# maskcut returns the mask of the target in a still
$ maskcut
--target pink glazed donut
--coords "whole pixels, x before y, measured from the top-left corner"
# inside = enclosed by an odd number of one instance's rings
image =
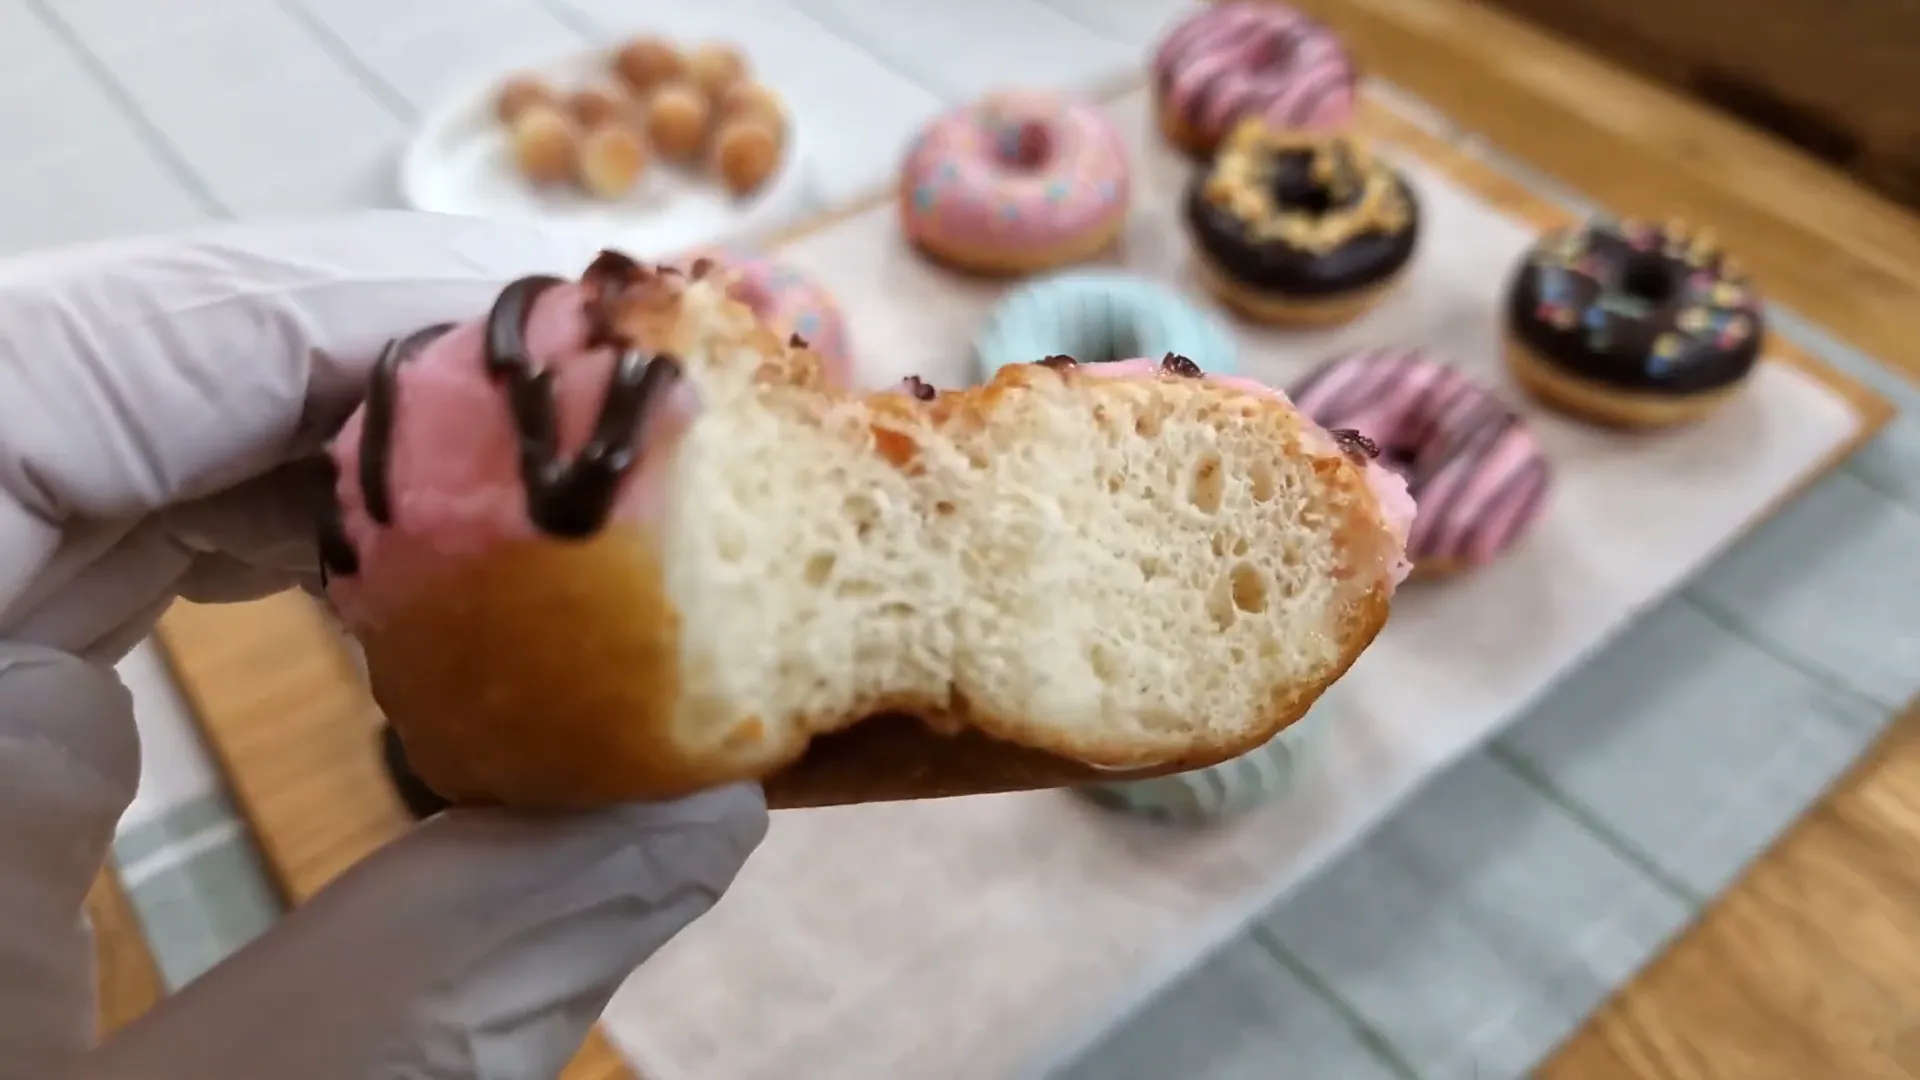
[[[733,276],[728,288],[729,295],[752,309],[759,319],[778,334],[797,336],[823,360],[827,377],[834,386],[849,386],[852,378],[852,353],[845,321],[835,300],[824,288],[794,268],[771,257],[733,248],[702,249],[670,262],[685,269],[697,258],[706,258]]]
[[[900,188],[902,228],[909,241],[933,259],[972,272],[997,275],[1025,274],[1090,259],[1111,245],[1125,225],[1130,193],[1130,163],[1125,141],[1113,123],[1098,106],[1036,91],[1005,91],[937,117],[916,139],[903,166]]]
[[[1157,47],[1151,65],[1158,123],[1169,140],[1191,153],[1208,157],[1240,118],[1257,114],[1275,128],[1325,130],[1343,128],[1351,119],[1357,103],[1357,71],[1348,51],[1330,29],[1290,8],[1263,0],[1237,0],[1212,4],[1176,25]]]
[[[1354,431],[1376,446],[1379,463],[1403,474],[1416,508],[1406,550],[1420,578],[1435,578],[1490,562],[1512,548],[1542,512],[1551,483],[1551,469],[1534,434],[1516,412],[1463,374],[1414,348],[1360,350],[1326,363],[1288,391],[1297,408],[1326,428]]]

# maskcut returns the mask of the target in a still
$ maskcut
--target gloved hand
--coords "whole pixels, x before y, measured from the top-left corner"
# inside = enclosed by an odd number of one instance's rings
[[[109,666],[145,635],[171,598],[234,601],[317,579],[310,513],[314,470],[300,464],[356,403],[369,362],[389,337],[483,313],[504,280],[529,272],[577,273],[593,255],[592,237],[454,217],[381,213],[296,226],[228,228],[190,237],[112,243],[0,263],[0,1077],[161,1080],[539,1077],[557,1074],[624,975],[717,899],[766,828],[759,792],[737,787],[686,801],[567,819],[526,819],[480,811],[443,813],[363,863],[260,939],[96,1050],[84,896],[136,786],[140,758],[129,698]]]

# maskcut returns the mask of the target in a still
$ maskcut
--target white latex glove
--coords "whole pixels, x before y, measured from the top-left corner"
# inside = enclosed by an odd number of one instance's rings
[[[82,902],[138,781],[139,754],[129,697],[111,669],[176,595],[207,601],[244,599],[315,579],[311,471],[287,466],[313,449],[357,401],[366,369],[384,341],[430,324],[481,315],[504,280],[533,271],[575,275],[593,255],[592,237],[442,216],[379,213],[293,226],[229,228],[187,237],[115,243],[0,262],[0,1077],[170,1080],[545,1077],[558,1073],[625,974],[715,902],[766,829],[760,793],[739,787],[682,802],[540,821],[478,811],[444,813],[378,853],[245,949],[95,1050],[91,951]]]

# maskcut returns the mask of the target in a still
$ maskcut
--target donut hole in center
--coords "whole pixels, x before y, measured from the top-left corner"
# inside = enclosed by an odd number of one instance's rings
[[[1003,123],[995,132],[994,155],[997,162],[1009,170],[1023,172],[1036,172],[1047,166],[1054,154],[1054,136],[1049,127],[1041,121],[1029,119]]]
[[[1071,342],[1072,347],[1065,351],[1079,363],[1090,364],[1114,362],[1138,358],[1143,355],[1136,328],[1121,318],[1103,323],[1096,321],[1081,335]]]
[[[1329,213],[1339,208],[1339,203],[1333,190],[1316,176],[1312,154],[1302,151],[1289,151],[1277,156],[1271,188],[1276,203],[1285,209],[1317,216]]]
[[[1418,413],[1397,422],[1374,417],[1348,425],[1374,444],[1379,451],[1374,463],[1409,480],[1413,478],[1422,460],[1431,450],[1432,422],[1422,414]]]
[[[1621,290],[1627,296],[1651,305],[1664,304],[1672,298],[1676,289],[1676,283],[1668,263],[1657,255],[1636,255],[1629,259],[1622,272]]]
[[[1409,444],[1381,444],[1377,464],[1404,477],[1408,477],[1412,474],[1418,460],[1420,448]]]
[[[1292,35],[1284,32],[1270,32],[1260,36],[1252,45],[1247,55],[1250,66],[1258,70],[1273,71],[1284,68],[1293,61],[1298,47]]]

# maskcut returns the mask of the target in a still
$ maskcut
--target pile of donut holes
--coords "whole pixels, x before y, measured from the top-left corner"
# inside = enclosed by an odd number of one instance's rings
[[[534,76],[517,75],[502,82],[495,94],[496,115],[509,130],[515,163],[527,180],[541,187],[572,186],[598,198],[615,199],[630,193],[654,159],[709,173],[737,198],[755,193],[777,171],[788,137],[787,115],[778,97],[751,77],[746,59],[732,46],[712,42],[684,52],[665,39],[646,37],[628,42],[612,54],[605,77],[568,91]]]

